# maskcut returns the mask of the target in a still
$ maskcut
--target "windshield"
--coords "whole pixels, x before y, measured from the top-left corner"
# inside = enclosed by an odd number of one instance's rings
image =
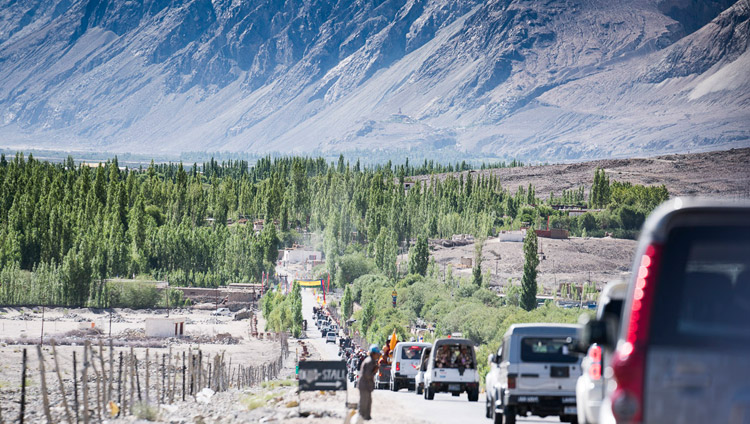
[[[571,363],[576,363],[580,358],[576,355],[568,350],[569,343],[567,339],[555,338],[523,338],[521,345],[521,359],[525,362],[548,362]]]
[[[403,346],[402,348],[401,355],[402,359],[407,360],[418,360],[421,358],[421,354],[424,348],[423,346]]]
[[[435,367],[440,368],[476,368],[476,363],[473,348],[463,344],[450,345],[446,344],[438,347],[435,356]]]
[[[750,227],[694,227],[676,229],[671,232],[665,249],[654,306],[658,317],[652,324],[654,328],[651,343],[660,345],[705,347],[718,345],[734,348],[747,348],[750,344],[750,327],[747,322],[750,315]]]

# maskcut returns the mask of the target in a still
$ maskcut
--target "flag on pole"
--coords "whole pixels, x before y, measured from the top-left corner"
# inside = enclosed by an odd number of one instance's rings
[[[397,336],[395,328],[394,329],[391,338],[389,347],[391,352],[393,352],[396,346],[397,342]]]

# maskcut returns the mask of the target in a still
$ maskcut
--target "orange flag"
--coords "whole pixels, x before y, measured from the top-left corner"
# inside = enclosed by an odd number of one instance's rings
[[[397,336],[395,328],[392,334],[389,347],[391,352],[394,350],[398,341],[397,340]]]

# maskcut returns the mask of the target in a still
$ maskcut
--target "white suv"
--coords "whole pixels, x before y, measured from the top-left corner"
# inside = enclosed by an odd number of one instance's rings
[[[479,377],[473,341],[466,339],[449,338],[436,340],[431,351],[424,376],[424,397],[428,400],[433,400],[436,392],[450,392],[453,396],[457,396],[466,391],[470,402],[477,402],[479,394]]]
[[[580,357],[571,349],[575,341],[580,327],[576,325],[554,324],[515,324],[510,327],[504,336],[502,344],[496,355],[490,355],[491,370],[486,378],[487,414],[492,416],[496,424],[515,424],[516,415],[559,416],[562,422],[577,422],[576,396],[575,389],[576,381],[581,374]]]

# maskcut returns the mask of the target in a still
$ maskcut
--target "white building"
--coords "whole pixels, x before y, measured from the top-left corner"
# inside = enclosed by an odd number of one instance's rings
[[[322,252],[313,250],[297,249],[285,249],[284,251],[282,260],[286,263],[298,263],[317,262],[322,260]]]
[[[523,242],[525,235],[525,230],[518,231],[501,231],[498,235],[498,242]]]
[[[149,318],[145,320],[145,331],[147,337],[178,337],[184,335],[185,318],[179,317],[169,318]]]

